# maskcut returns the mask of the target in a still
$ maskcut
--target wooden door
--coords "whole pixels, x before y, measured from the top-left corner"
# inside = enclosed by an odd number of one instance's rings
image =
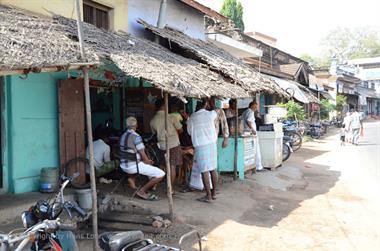
[[[59,120],[60,140],[60,160],[61,168],[70,160],[77,157],[85,157],[85,122],[84,99],[84,95],[83,80],[60,80],[58,84]],[[85,166],[82,164],[78,164],[67,174],[69,175],[73,172],[79,171],[81,175],[76,179],[76,183],[81,184],[85,183]]]

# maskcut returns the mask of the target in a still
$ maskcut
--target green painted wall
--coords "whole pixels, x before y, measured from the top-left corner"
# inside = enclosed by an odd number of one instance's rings
[[[59,167],[59,139],[58,116],[58,105],[57,84],[58,80],[67,79],[68,75],[66,71],[57,73],[44,73],[28,74],[27,78],[23,79],[18,75],[8,76],[4,78],[5,109],[3,113],[3,117],[5,124],[4,165],[5,174],[7,175],[8,193],[21,193],[38,190],[39,186],[39,177],[41,168],[46,167]],[[112,107],[114,124],[117,129],[120,125],[120,108],[119,104],[120,98],[120,92],[115,90],[109,102]],[[93,121],[105,121],[110,116],[98,114],[101,116],[94,115]],[[92,73],[92,79],[104,80]],[[70,76],[78,76],[78,72],[70,72]],[[96,126],[95,122],[92,126]]]
[[[2,113],[4,124],[4,133],[5,139],[3,155],[5,182],[7,186],[4,190],[10,193],[21,193],[38,190],[39,186],[39,177],[41,168],[46,167],[59,167],[59,142],[58,109],[57,82],[62,79],[66,79],[71,76],[77,77],[82,73],[75,71],[71,71],[69,75],[67,72],[45,73],[38,73],[28,74],[27,77],[18,75],[8,76],[4,77],[4,109]],[[121,92],[115,88],[112,97],[106,101],[112,107],[111,114],[102,114],[104,113],[93,114],[93,127],[102,122],[112,117],[115,128],[120,129],[120,108]],[[90,79],[104,80],[104,73],[103,69],[98,69],[90,72]],[[131,78],[130,85],[140,85],[140,80]],[[97,93],[93,88],[91,91],[91,95],[105,95]],[[148,82],[144,81],[143,87],[148,87],[152,86]]]
[[[57,84],[58,79],[67,79],[67,73],[51,73],[29,74],[26,79],[21,79],[19,75],[7,76],[5,79],[7,102],[7,131],[6,154],[7,152],[6,167],[8,170],[8,192],[17,193],[21,193],[29,191],[37,190],[39,186],[39,176],[41,168],[46,167],[58,167],[59,159],[58,124]]]

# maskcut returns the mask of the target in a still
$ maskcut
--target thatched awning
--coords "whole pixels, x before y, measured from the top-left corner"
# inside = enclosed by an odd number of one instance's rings
[[[124,33],[118,33],[110,32],[97,28],[90,24],[84,23],[83,26],[84,40],[86,47],[99,55],[103,54],[104,57],[114,62],[122,71],[131,76],[148,80],[154,85],[159,88],[179,96],[196,97],[214,96],[225,97],[248,97],[249,93],[237,85],[233,84],[218,74],[209,70],[203,65],[193,60],[185,58],[171,52],[167,49],[153,42]],[[64,27],[64,32],[75,38],[77,34],[77,26],[74,20],[62,17],[56,17],[55,20]]]
[[[113,62],[117,66],[127,75],[148,80],[156,87],[175,95],[185,97],[204,97],[208,96],[229,97],[248,97],[252,94],[237,85],[232,83],[221,75],[209,70],[206,66],[198,62],[173,53],[158,44],[126,34],[106,31],[89,24],[84,23],[84,38],[87,57],[90,62],[99,62],[99,59]],[[72,64],[81,63],[79,45],[77,37],[77,28],[75,20],[57,16],[53,18],[43,17],[18,9],[0,5],[0,70],[19,70],[24,69],[37,71],[42,68],[59,66],[63,68]]]
[[[186,57],[194,59],[207,65],[214,71],[219,73],[226,77],[231,79],[236,83],[243,87],[246,90],[253,93],[255,92],[262,91],[269,93],[276,93],[286,97],[290,96],[284,91],[272,80],[263,76],[253,68],[244,63],[241,59],[236,58],[221,48],[217,47],[213,44],[209,42],[192,38],[181,32],[167,27],[162,29],[149,24],[143,20],[139,19],[138,22],[144,26],[144,27],[162,38],[167,39],[172,50]]]
[[[57,28],[59,24],[53,22],[51,18],[40,16],[8,7],[0,5],[0,70],[10,70],[33,69],[58,66],[65,67],[71,64],[81,63],[79,43],[69,38],[66,34],[59,32]],[[89,60],[92,62],[99,60],[95,54],[89,54]]]

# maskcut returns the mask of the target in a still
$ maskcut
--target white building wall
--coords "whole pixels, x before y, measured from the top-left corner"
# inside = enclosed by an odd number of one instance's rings
[[[199,39],[205,40],[204,15],[198,11],[176,0],[167,0],[167,10],[165,20],[166,25],[172,28],[174,28],[183,32],[191,37]],[[151,38],[153,36],[145,31],[142,25],[139,24],[135,21],[140,18],[156,27],[158,18],[161,0],[128,0],[128,32],[139,37]]]

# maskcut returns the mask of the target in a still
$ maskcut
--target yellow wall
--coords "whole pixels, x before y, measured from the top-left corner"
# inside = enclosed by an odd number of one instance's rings
[[[16,7],[45,15],[58,14],[70,18],[76,18],[75,8],[74,4],[75,0],[0,0],[0,4],[11,5]],[[120,30],[127,31],[128,27],[128,0],[94,0],[92,1],[106,6],[112,8],[109,15],[110,19],[110,29],[116,31]],[[81,12],[83,13],[82,7]],[[82,0],[79,1],[82,3]]]

